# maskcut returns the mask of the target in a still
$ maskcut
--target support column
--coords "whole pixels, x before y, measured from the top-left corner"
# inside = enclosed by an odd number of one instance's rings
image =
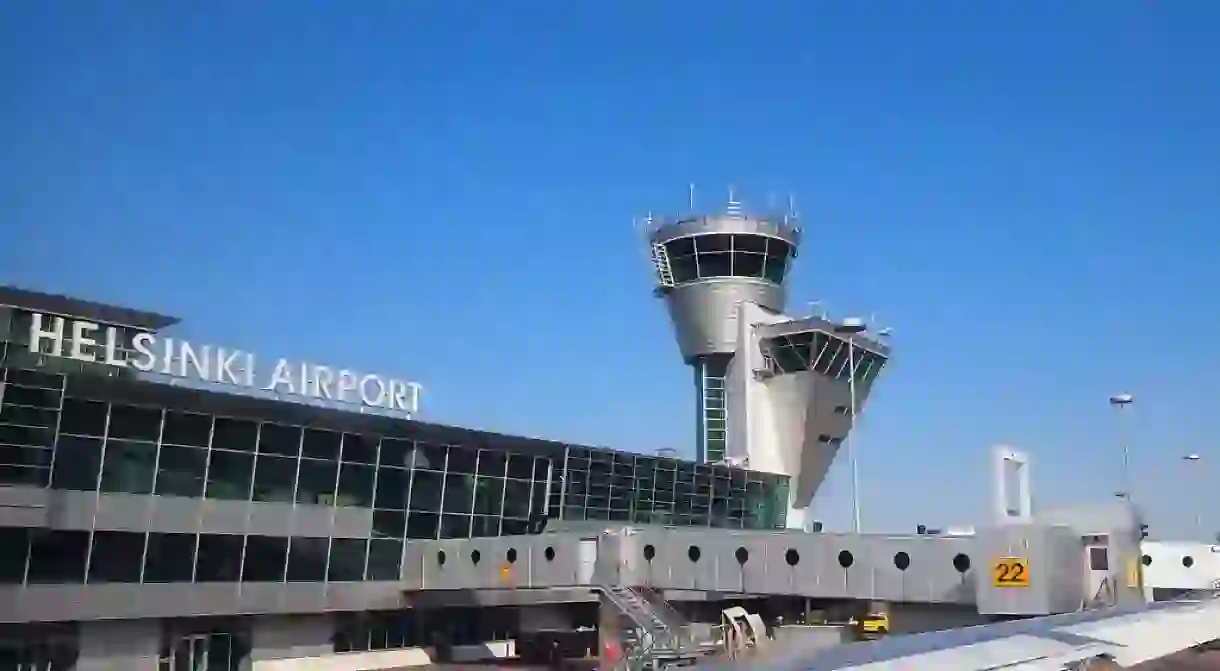
[[[121,621],[87,621],[80,623],[79,657],[75,667],[76,671],[158,671],[158,661],[161,643],[161,628],[159,620],[125,620]]]

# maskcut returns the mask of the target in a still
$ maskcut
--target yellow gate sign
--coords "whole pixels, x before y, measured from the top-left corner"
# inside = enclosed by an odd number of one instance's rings
[[[1030,579],[1028,562],[1025,558],[1013,557],[1004,557],[996,560],[992,567],[993,586],[1004,588],[1013,587],[1028,588]]]

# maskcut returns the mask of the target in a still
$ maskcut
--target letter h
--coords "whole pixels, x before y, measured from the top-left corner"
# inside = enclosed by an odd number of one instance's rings
[[[55,356],[62,356],[65,322],[64,317],[52,317],[52,326],[51,330],[45,330],[43,325],[44,315],[35,312],[32,316],[28,348],[31,353],[39,354],[43,353],[40,346],[43,339],[50,339],[53,343],[51,354]]]

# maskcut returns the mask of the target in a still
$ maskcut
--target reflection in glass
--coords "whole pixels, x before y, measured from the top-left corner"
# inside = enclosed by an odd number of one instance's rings
[[[254,477],[254,494],[253,499],[256,501],[290,503],[294,501],[293,490],[296,477],[297,459],[259,454],[257,459]]]
[[[210,498],[236,500],[250,500],[254,466],[254,454],[240,452],[231,452],[213,449],[209,455],[206,496]]]
[[[101,482],[102,491],[138,494],[147,494],[152,493],[156,467],[157,447],[155,443],[149,443],[118,440],[108,440],[105,446]]]

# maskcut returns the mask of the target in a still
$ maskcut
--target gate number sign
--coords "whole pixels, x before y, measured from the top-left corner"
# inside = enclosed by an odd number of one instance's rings
[[[1026,559],[1017,557],[1006,557],[995,560],[992,571],[993,583],[994,587],[1019,587],[1023,588],[1029,586],[1029,567]]]

